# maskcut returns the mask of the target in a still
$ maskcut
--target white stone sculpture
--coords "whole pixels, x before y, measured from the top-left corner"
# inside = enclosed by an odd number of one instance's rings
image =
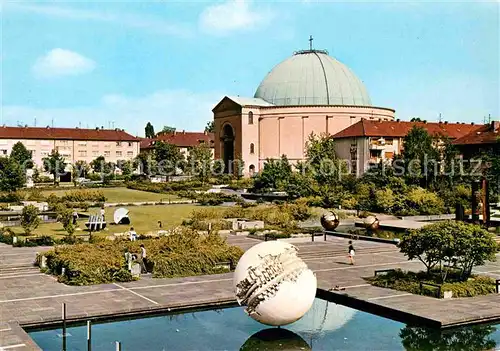
[[[245,306],[247,314],[254,319],[264,324],[275,326],[287,325],[300,319],[311,307],[315,299],[317,284],[316,276],[297,255],[298,249],[293,245],[280,241],[269,241],[258,244],[246,251],[239,261],[235,271],[233,282],[238,303]]]

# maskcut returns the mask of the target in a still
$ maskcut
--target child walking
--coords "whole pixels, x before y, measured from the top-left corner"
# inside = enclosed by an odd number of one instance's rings
[[[354,258],[355,254],[355,250],[352,244],[352,241],[349,241],[348,254],[349,260],[351,265],[354,265],[355,262]]]

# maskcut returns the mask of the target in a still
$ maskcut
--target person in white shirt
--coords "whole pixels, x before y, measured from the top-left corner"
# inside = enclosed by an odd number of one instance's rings
[[[135,232],[133,227],[131,227],[129,233],[129,237],[130,241],[136,241],[137,237],[137,233]]]
[[[146,250],[143,244],[140,245],[141,251],[141,259],[143,267],[143,270],[146,272],[144,273],[148,273],[147,268],[147,263],[148,263]]]

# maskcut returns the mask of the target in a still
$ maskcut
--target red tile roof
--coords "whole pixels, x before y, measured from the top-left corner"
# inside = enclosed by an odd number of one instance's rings
[[[401,121],[386,121],[368,120],[364,119],[346,128],[333,136],[333,138],[368,137],[405,137],[414,126],[418,126],[427,130],[430,135],[442,135],[454,139],[456,139],[466,135],[480,128],[483,125],[479,125],[460,123],[413,122]]]
[[[88,129],[72,128],[28,127],[16,127],[0,126],[0,139],[43,139],[76,140],[112,141],[140,141],[140,139],[133,136],[120,129]]]
[[[490,124],[481,126],[480,128],[454,141],[453,144],[462,145],[468,145],[491,144],[500,143],[500,121],[495,121]]]
[[[201,140],[202,141],[212,146],[213,146],[214,137],[214,133],[194,132],[174,132],[170,133],[160,134],[155,138],[146,138],[142,139],[140,149],[149,149],[154,147],[154,142],[159,141],[175,145],[179,147],[190,147],[194,146],[199,145]]]

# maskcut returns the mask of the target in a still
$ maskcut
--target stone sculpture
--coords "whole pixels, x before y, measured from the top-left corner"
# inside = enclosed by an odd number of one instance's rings
[[[300,319],[311,307],[315,299],[317,284],[316,276],[297,255],[298,248],[288,243],[280,241],[268,241],[256,245],[247,251],[240,259],[235,271],[233,283],[238,303],[246,307],[245,311],[252,318],[264,324],[275,326],[287,325]]]

